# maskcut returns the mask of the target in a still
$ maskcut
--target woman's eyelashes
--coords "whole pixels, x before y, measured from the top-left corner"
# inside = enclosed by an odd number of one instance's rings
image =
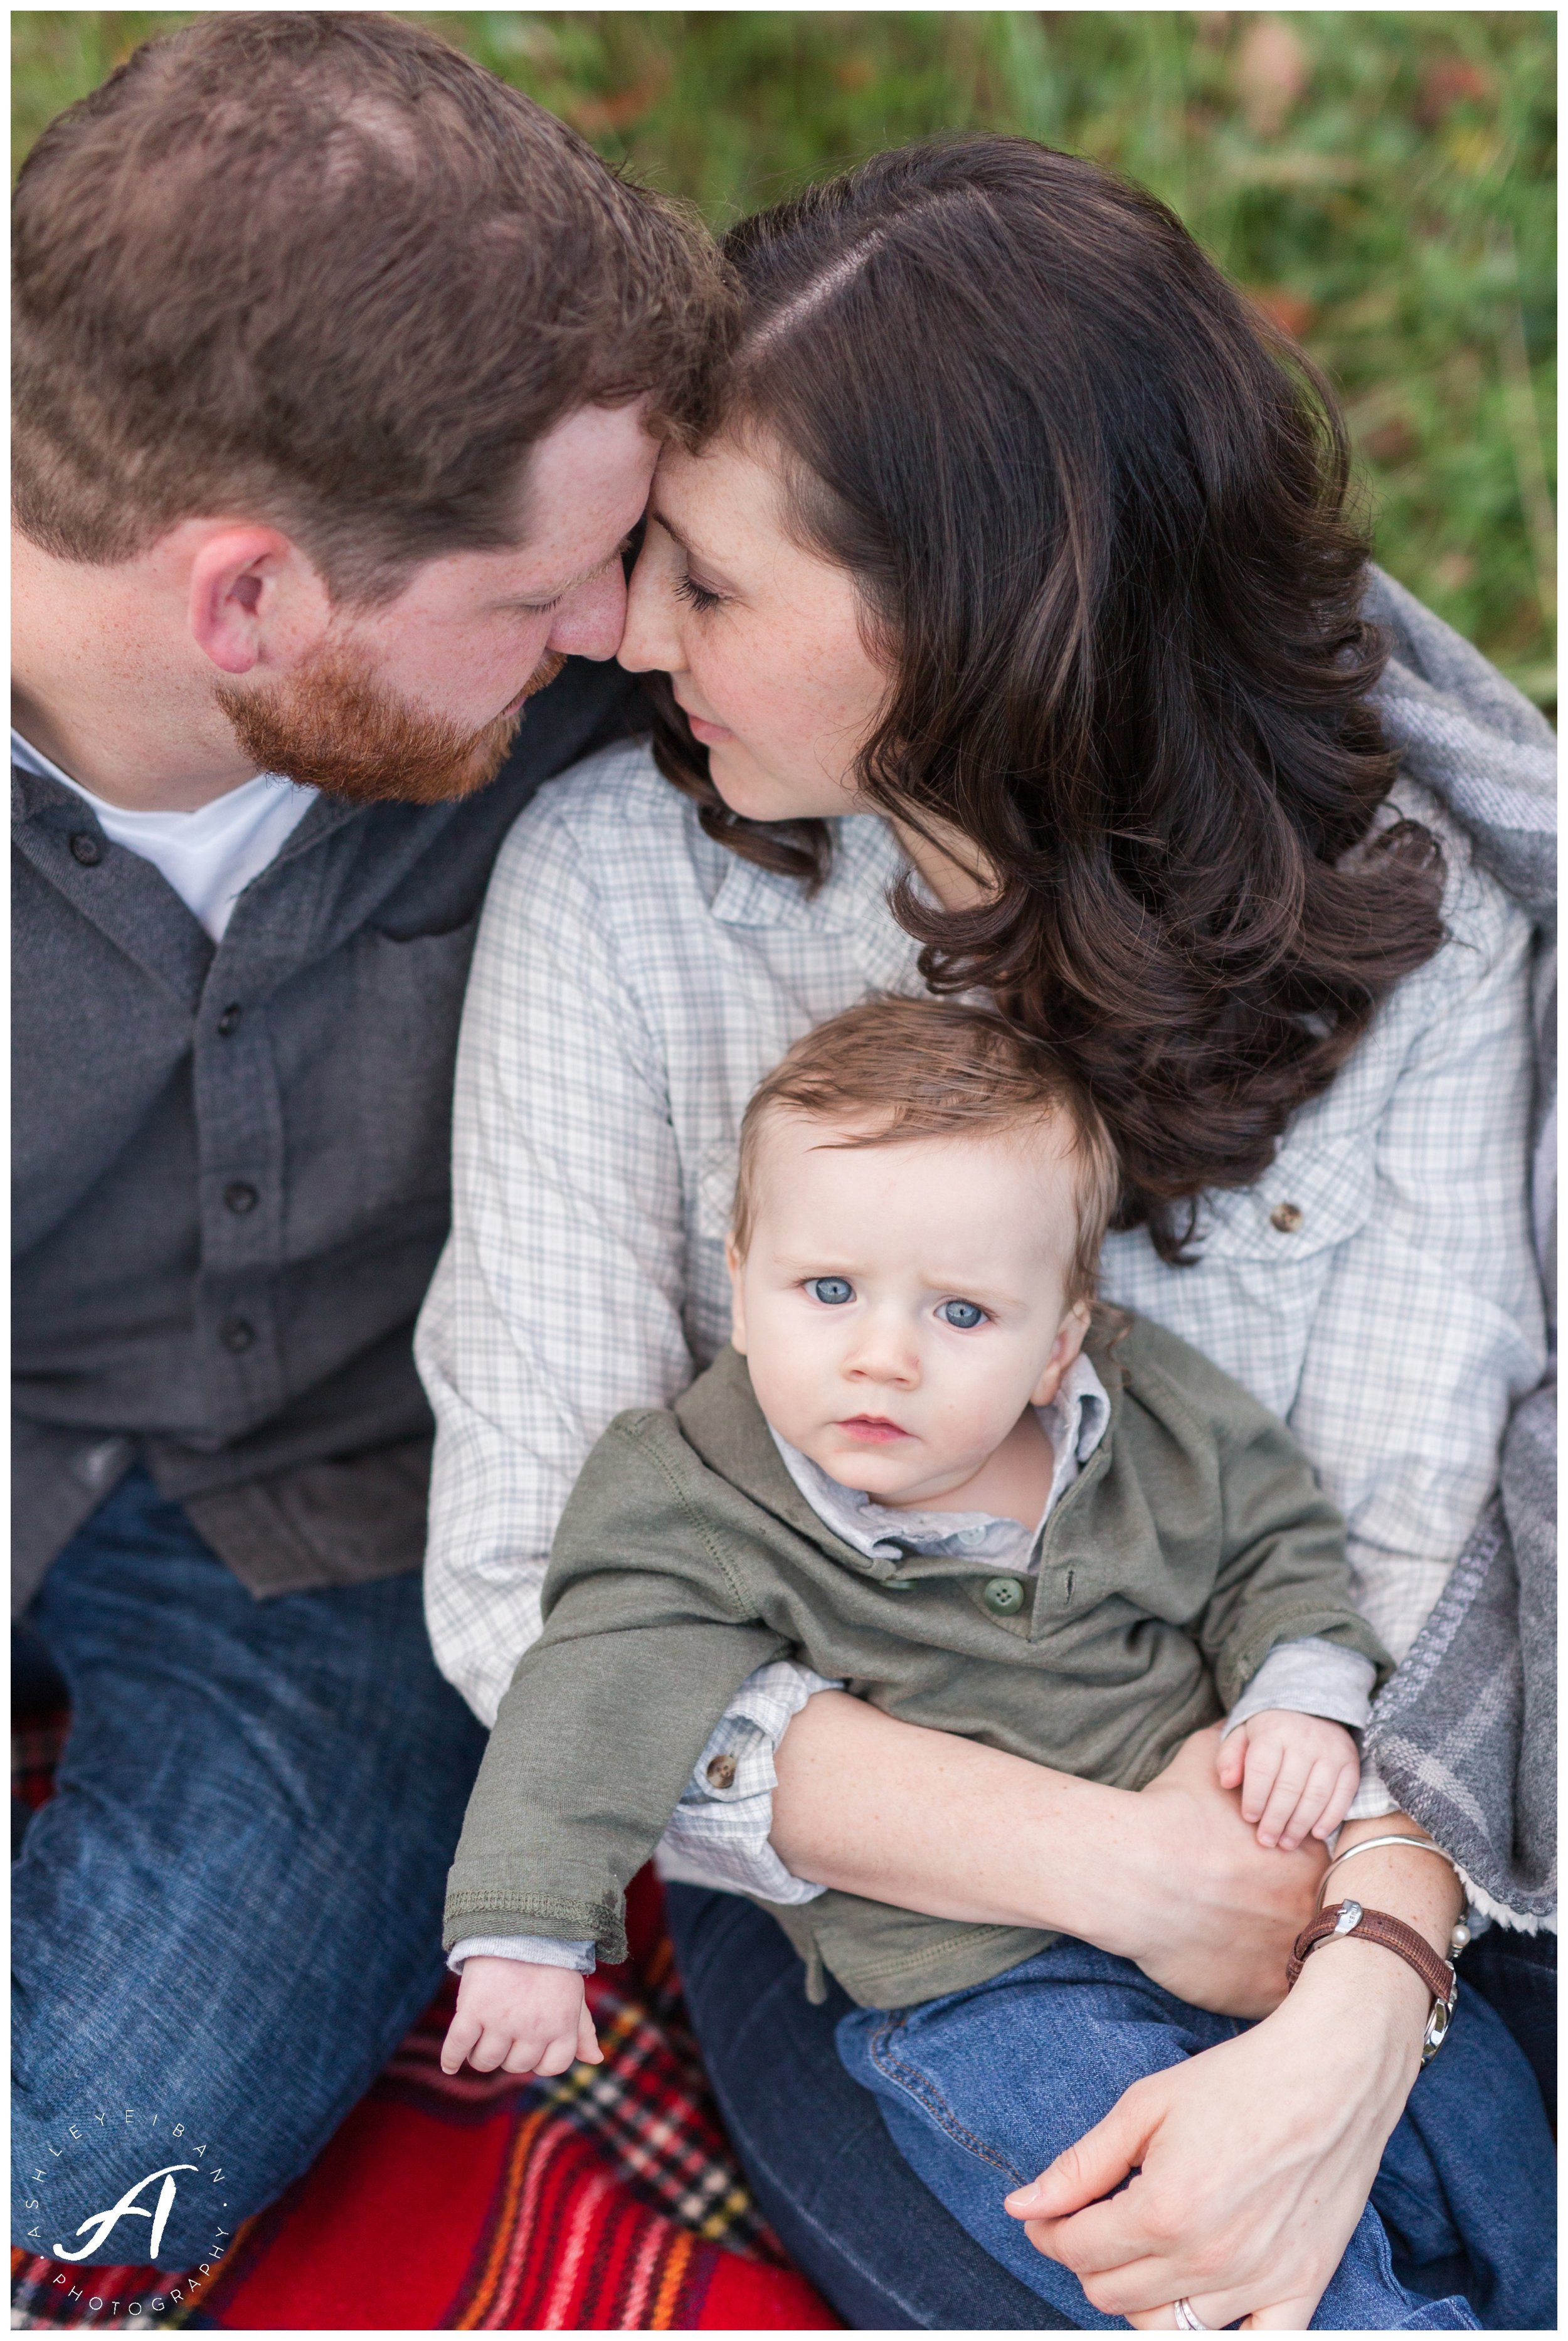
[[[699,613],[707,613],[721,605],[724,597],[697,583],[689,574],[684,573],[675,578],[673,589],[676,594]]]
[[[824,1276],[805,1280],[804,1288],[809,1296],[825,1306],[833,1307],[841,1306],[854,1299],[854,1287],[847,1279],[836,1276]]]

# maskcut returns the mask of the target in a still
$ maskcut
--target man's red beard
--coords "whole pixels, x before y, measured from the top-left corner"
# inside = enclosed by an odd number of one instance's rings
[[[466,796],[486,786],[502,764],[521,718],[521,708],[471,732],[414,708],[341,650],[323,650],[311,662],[274,683],[248,690],[224,685],[214,694],[242,748],[259,771],[274,772],[358,805],[385,802],[432,804]],[[530,697],[551,682],[566,662],[558,653],[547,652],[525,687]]]

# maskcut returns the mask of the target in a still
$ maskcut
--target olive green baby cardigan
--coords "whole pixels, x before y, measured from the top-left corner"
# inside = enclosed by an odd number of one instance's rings
[[[523,1934],[593,1941],[607,1960],[625,1957],[624,1888],[658,1842],[713,1728],[752,1669],[788,1653],[892,1714],[1114,1787],[1137,1790],[1163,1768],[1187,1735],[1224,1715],[1275,1643],[1315,1636],[1364,1653],[1385,1674],[1389,1659],[1349,1601],[1341,1520],[1285,1426],[1197,1351],[1148,1320],[1133,1318],[1120,1335],[1097,1327],[1089,1346],[1112,1410],[1106,1435],[1045,1521],[1034,1574],[1001,1579],[948,1554],[872,1559],[833,1535],[794,1486],[755,1400],[745,1360],[727,1348],[671,1410],[635,1410],[618,1416],[593,1449],[562,1515],[543,1592],[544,1631],[521,1659],[496,1720],[450,1874],[444,1939]],[[825,1967],[861,2005],[900,2006],[985,1981],[1050,1943],[1047,1931],[940,1920],[835,1891],[775,1913],[802,1953],[814,1997]]]

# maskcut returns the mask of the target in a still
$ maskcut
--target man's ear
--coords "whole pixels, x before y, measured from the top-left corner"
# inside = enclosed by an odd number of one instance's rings
[[[1080,1352],[1091,1321],[1091,1302],[1086,1299],[1076,1302],[1058,1329],[1047,1366],[1032,1396],[1031,1403],[1037,1406],[1047,1406],[1054,1400],[1067,1373]]]
[[[725,1259],[731,1286],[731,1345],[739,1355],[747,1355],[743,1290],[743,1264],[731,1231],[727,1234],[725,1241]]]
[[[259,523],[217,524],[203,534],[190,560],[188,622],[192,637],[212,663],[226,675],[246,675],[262,667],[285,672],[316,646],[326,631],[332,606],[323,580],[296,545],[282,532]]]

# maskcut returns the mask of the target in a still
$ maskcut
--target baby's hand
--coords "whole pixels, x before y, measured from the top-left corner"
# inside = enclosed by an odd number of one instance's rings
[[[471,1956],[464,1961],[455,2013],[441,2052],[442,2071],[455,2074],[466,2058],[477,2071],[556,2076],[578,2060],[596,2064],[602,2061],[581,1975],[572,1970],[499,1957]]]
[[[1346,1728],[1326,1719],[1285,1710],[1262,1710],[1226,1734],[1217,1758],[1219,1783],[1227,1789],[1242,1786],[1242,1817],[1255,1825],[1259,1844],[1292,1852],[1309,1834],[1325,1839],[1342,1822],[1359,1785],[1360,1767],[1355,1741]]]

